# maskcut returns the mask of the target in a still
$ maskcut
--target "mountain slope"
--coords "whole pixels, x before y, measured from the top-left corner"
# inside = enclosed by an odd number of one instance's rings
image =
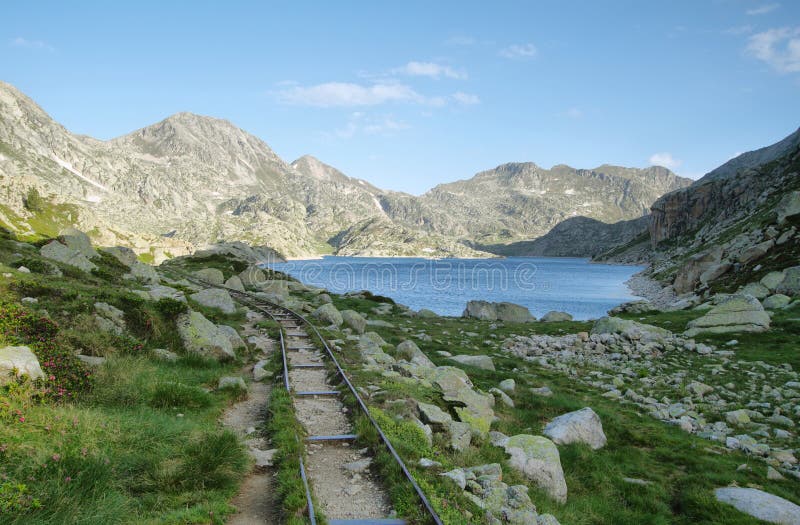
[[[640,169],[605,165],[590,170],[576,169],[562,164],[547,170],[532,163],[511,163],[478,174],[469,180],[440,185],[424,195],[422,199],[432,207],[443,207],[449,210],[452,217],[466,229],[468,237],[481,244],[504,243],[520,240],[530,240],[544,235],[559,223],[571,217],[583,216],[607,223],[635,219],[646,214],[651,204],[664,193],[686,186],[692,181],[677,176],[665,168],[655,167]]]
[[[672,287],[679,294],[710,291],[736,291],[741,285],[756,282],[771,271],[780,271],[800,263],[800,237],[796,234],[800,228],[800,129],[776,144],[741,155],[709,173],[689,187],[666,194],[654,203],[648,226],[651,243],[649,275]],[[621,260],[631,257],[624,248],[615,250],[612,259]]]
[[[287,164],[265,142],[224,120],[181,112],[152,125],[108,141],[72,134],[13,86],[0,82],[0,222],[19,232],[54,235],[61,226],[73,224],[89,232],[99,244],[122,244],[161,259],[223,240],[268,244],[287,256],[307,256],[339,250],[350,252],[416,255],[485,255],[465,246],[535,239],[566,218],[582,215],[606,222],[638,218],[660,194],[687,183],[664,168],[636,169],[604,166],[591,170],[578,170],[562,165],[547,171],[531,163],[507,164],[469,179],[438,186],[421,197],[385,190],[349,176],[309,155]],[[33,210],[25,206],[25,196],[33,187],[43,196],[44,209]],[[406,245],[390,240],[414,239]]]

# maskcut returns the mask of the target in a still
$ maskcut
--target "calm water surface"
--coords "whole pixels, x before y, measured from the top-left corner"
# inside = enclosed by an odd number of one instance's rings
[[[305,283],[325,288],[337,293],[366,289],[376,294],[387,296],[414,309],[428,308],[441,315],[460,316],[469,300],[505,301],[525,305],[537,318],[553,309],[570,313],[577,319],[591,319],[603,316],[607,310],[619,304],[636,298],[624,283],[643,267],[590,264],[587,259],[568,258],[518,257],[485,260],[401,258],[360,258],[331,256],[315,260],[303,260],[269,264],[271,268],[286,272]]]

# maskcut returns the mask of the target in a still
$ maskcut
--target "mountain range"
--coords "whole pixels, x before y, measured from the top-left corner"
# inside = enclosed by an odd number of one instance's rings
[[[607,224],[642,218],[659,196],[692,183],[661,166],[642,169],[603,165],[593,169],[576,169],[562,164],[547,170],[532,163],[508,163],[480,173],[469,179],[440,185],[420,196],[377,188],[366,181],[353,178],[309,155],[287,164],[265,142],[225,120],[178,112],[162,121],[107,142],[69,132],[29,98],[10,85],[0,82],[0,223],[20,233],[53,235],[59,227],[73,224],[90,233],[96,243],[125,245],[156,260],[187,253],[207,244],[224,240],[271,246],[286,256],[298,257],[332,253],[351,255],[489,256],[493,253],[524,253],[527,242],[543,236],[565,220],[583,217]],[[26,207],[26,197],[34,188],[44,205]],[[615,233],[608,239],[627,241]]]

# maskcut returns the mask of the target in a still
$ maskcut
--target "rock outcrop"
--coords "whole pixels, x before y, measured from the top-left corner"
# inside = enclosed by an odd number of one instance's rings
[[[688,323],[686,337],[693,337],[702,333],[711,333],[762,332],[768,330],[770,325],[770,317],[758,300],[748,295],[731,295],[719,299],[717,304],[703,316]]]
[[[559,416],[545,426],[543,434],[557,444],[583,443],[588,445],[595,450],[604,447],[607,441],[599,416],[589,407]]]
[[[463,313],[463,317],[489,321],[500,321],[516,323],[523,323],[536,321],[536,319],[526,307],[512,303],[504,302],[499,303],[480,300],[470,300],[467,304]]]
[[[558,450],[555,444],[545,437],[522,434],[510,437],[501,445],[510,456],[508,462],[510,466],[518,471],[535,484],[557,502],[565,503],[567,499],[567,487]]]
[[[207,319],[199,312],[191,311],[180,315],[176,321],[176,326],[186,352],[222,361],[236,358],[229,336],[217,326]]]

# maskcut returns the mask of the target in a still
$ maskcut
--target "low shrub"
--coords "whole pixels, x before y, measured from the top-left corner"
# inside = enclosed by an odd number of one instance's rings
[[[59,330],[57,324],[48,318],[42,317],[13,303],[0,303],[0,333],[3,333],[5,339],[13,344],[28,345],[35,354],[46,377],[44,392],[56,399],[71,398],[90,389],[92,382],[91,374],[84,364],[66,349],[57,343],[57,335]]]
[[[181,452],[180,463],[174,474],[174,485],[182,489],[224,489],[232,487],[236,484],[240,476],[247,468],[249,464],[249,458],[246,451],[235,434],[227,430],[215,432],[204,432],[190,438]]]

